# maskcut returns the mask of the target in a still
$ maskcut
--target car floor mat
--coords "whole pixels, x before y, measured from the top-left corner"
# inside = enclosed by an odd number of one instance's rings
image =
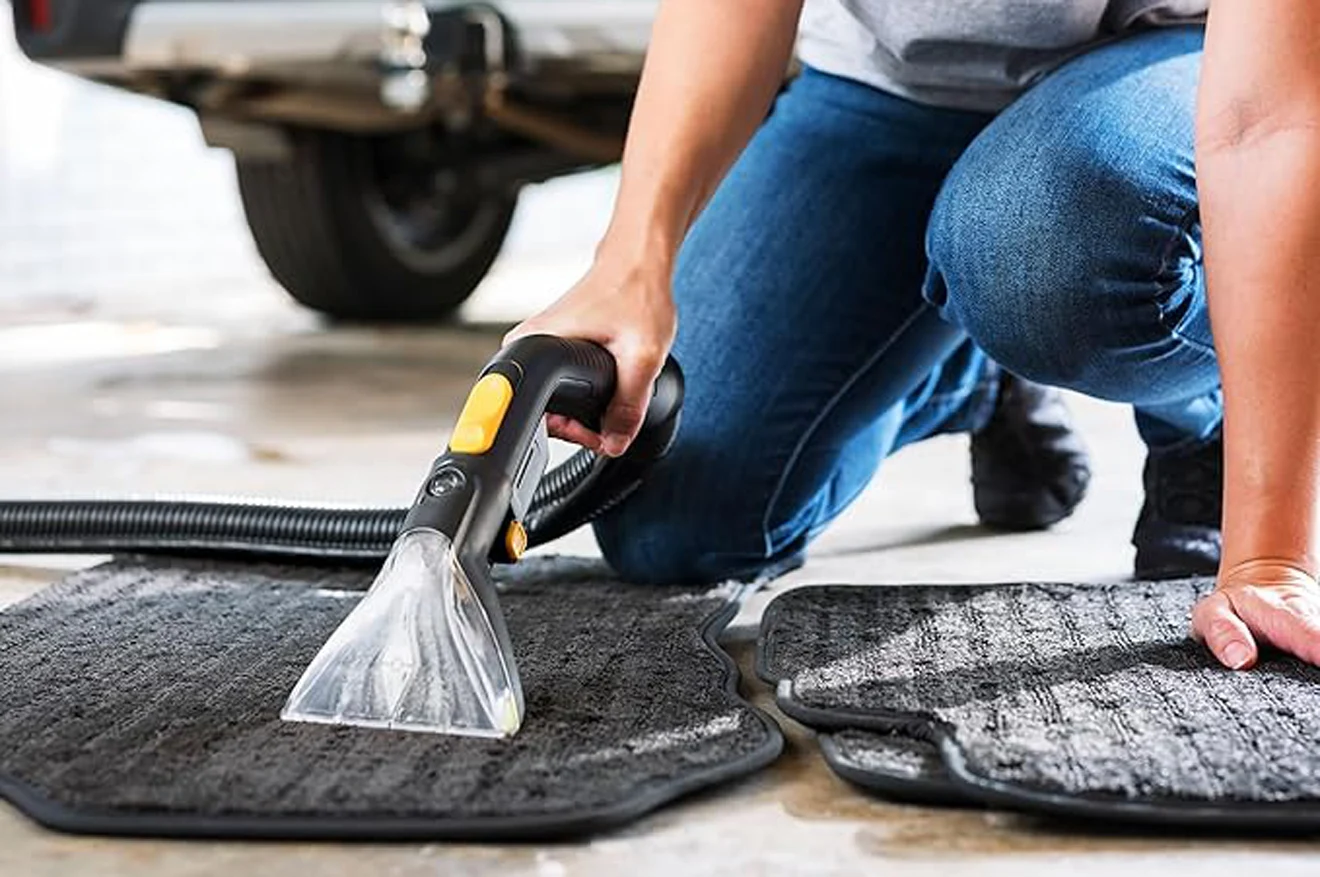
[[[1252,672],[1227,671],[1188,636],[1190,609],[1213,584],[1209,579],[1093,585],[1035,584],[923,586],[823,586],[794,589],[772,600],[763,617],[757,658],[759,674],[776,687],[777,703],[786,714],[835,738],[831,765],[856,782],[866,774],[865,737],[838,737],[843,729],[904,732],[936,744],[951,782],[969,799],[1024,811],[1113,821],[1270,832],[1311,832],[1320,827],[1320,670],[1278,653],[1265,653]]]
[[[0,794],[43,825],[66,831],[123,835],[351,839],[532,840],[577,836],[618,826],[682,795],[746,775],[774,761],[783,746],[777,725],[737,695],[737,669],[714,639],[738,608],[738,588],[653,588],[617,583],[600,563],[578,559],[534,559],[499,571],[501,598],[523,679],[528,709],[522,730],[509,741],[283,722],[278,712],[304,667],[360,598],[372,576],[363,570],[245,564],[174,558],[125,558],[75,574],[0,614]]]
[[[933,806],[978,806],[977,800],[966,795],[948,774],[937,744],[900,729],[882,730],[844,729],[820,732],[816,737],[824,759],[833,772],[842,778],[890,801]]]

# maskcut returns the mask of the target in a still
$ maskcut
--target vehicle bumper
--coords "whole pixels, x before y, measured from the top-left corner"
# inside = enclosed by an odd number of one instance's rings
[[[239,74],[271,68],[339,62],[371,63],[380,57],[385,33],[384,3],[379,0],[174,0],[161,0],[138,5],[128,18],[122,54],[123,65],[133,71],[190,69]],[[522,60],[529,63],[600,56],[641,56],[645,51],[658,0],[516,0],[495,6],[513,27]],[[459,9],[467,4],[426,2],[428,10],[435,13]]]

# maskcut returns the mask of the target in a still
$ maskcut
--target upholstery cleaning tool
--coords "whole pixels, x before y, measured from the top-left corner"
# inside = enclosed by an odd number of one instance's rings
[[[545,413],[566,414],[591,427],[596,426],[616,388],[612,355],[595,344],[537,335],[512,343],[486,366],[462,410],[447,452],[435,461],[383,567],[369,591],[322,648],[292,692],[281,716],[288,720],[498,737],[514,734],[522,723],[524,701],[511,643],[496,598],[490,563],[516,561],[528,545],[523,522],[549,457]]]
[[[276,561],[326,560],[349,563],[378,564],[386,558],[409,513],[409,509],[318,505],[250,499],[145,499],[58,499],[0,500],[0,554],[104,554],[121,553],[190,555]],[[534,494],[524,523],[530,548],[549,542],[586,524],[627,497],[640,484],[650,467],[666,453],[678,426],[684,385],[678,364],[670,359],[659,377],[646,420],[636,440],[621,458],[604,458],[584,449],[544,475]]]
[[[671,358],[658,378],[642,431],[624,456],[611,460],[583,450],[549,473],[545,413],[566,414],[595,429],[615,389],[615,367],[610,353],[594,343],[542,335],[525,337],[507,346],[487,364],[463,408],[446,453],[435,461],[411,509],[344,509],[185,501],[33,501],[0,503],[0,552],[80,552],[129,551],[371,560],[388,551],[384,566],[365,597],[323,647],[293,691],[281,715],[290,720],[500,737],[515,733],[522,721],[524,698],[491,574],[491,563],[516,561],[526,548],[571,531],[625,498],[667,451],[677,430],[683,395],[682,373]]]

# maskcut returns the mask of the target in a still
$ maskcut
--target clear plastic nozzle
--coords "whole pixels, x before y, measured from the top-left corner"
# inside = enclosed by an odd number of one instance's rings
[[[482,601],[458,563],[450,538],[433,529],[415,529],[400,535],[369,591],[317,654],[290,695],[280,717],[286,720],[489,737],[509,737],[521,727],[522,709],[511,655],[504,654]]]

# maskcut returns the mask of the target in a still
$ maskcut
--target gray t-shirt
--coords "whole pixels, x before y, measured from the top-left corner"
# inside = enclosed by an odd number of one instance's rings
[[[798,51],[803,62],[829,73],[857,80],[923,103],[956,108],[992,111],[1003,108],[1044,73],[1083,50],[1137,28],[1203,20],[1209,0],[807,0],[802,19]]]

